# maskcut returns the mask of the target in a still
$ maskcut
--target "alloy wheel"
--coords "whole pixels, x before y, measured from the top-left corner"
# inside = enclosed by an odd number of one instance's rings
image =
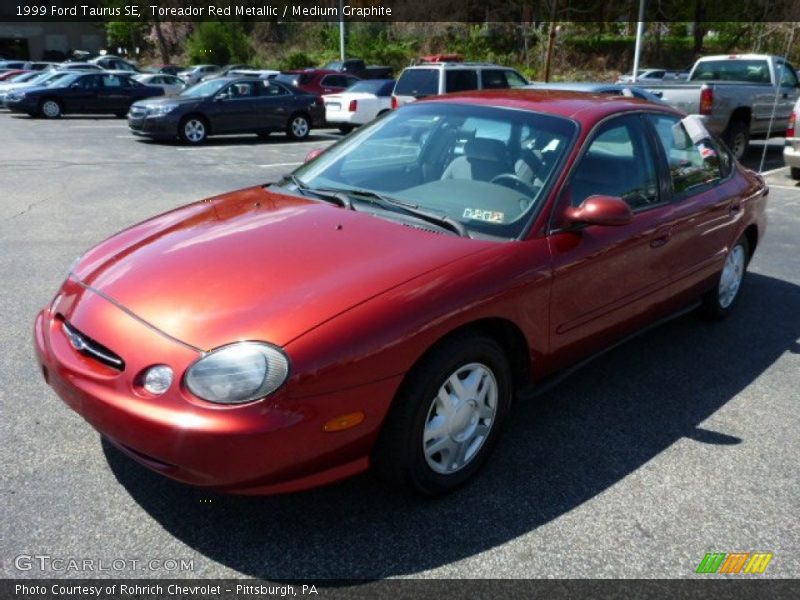
[[[718,289],[719,304],[723,309],[727,308],[732,304],[736,297],[740,288],[744,276],[745,266],[745,251],[741,244],[737,244],[727,256],[719,282]]]

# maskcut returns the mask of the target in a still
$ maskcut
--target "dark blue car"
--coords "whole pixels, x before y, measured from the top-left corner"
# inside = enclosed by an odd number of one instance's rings
[[[163,89],[144,85],[125,75],[114,73],[92,72],[90,73],[76,73],[63,78],[51,86],[27,88],[9,93],[6,99],[6,105],[11,111],[49,118],[57,118],[66,113],[111,113],[123,118],[133,103],[139,100],[164,95]]]

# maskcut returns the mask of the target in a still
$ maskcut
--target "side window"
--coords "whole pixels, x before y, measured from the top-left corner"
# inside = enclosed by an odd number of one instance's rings
[[[572,179],[567,189],[571,194],[570,204],[577,206],[592,195],[606,195],[620,197],[635,210],[659,204],[660,201],[655,156],[639,116],[625,116],[613,120],[604,125],[591,142],[573,173]]]
[[[678,196],[690,194],[693,188],[715,182],[730,170],[731,159],[729,154],[719,144],[715,142],[699,120],[693,117],[680,118],[666,115],[649,115],[648,118],[654,126],[668,162],[673,191]]]
[[[445,88],[446,93],[475,90],[478,89],[477,71],[470,69],[455,69],[446,71]]]
[[[96,75],[92,75],[90,76],[86,76],[80,79],[80,88],[88,90],[95,90],[99,89],[102,83],[102,76]]]
[[[780,85],[783,87],[789,87],[793,88],[797,87],[798,83],[797,75],[792,66],[787,63],[783,63],[781,69],[781,65],[776,66],[778,67],[780,75]]]
[[[508,87],[514,88],[528,85],[528,82],[519,74],[515,71],[512,70],[508,70],[504,72],[507,80]]]
[[[345,87],[349,87],[353,85],[357,82],[359,81],[359,79],[352,77],[345,77]]]
[[[106,88],[111,88],[116,89],[122,87],[122,82],[120,77],[113,75],[107,75],[103,76],[102,75],[103,85]]]
[[[271,97],[278,96],[284,96],[289,94],[288,90],[279,85],[275,83],[271,83],[268,85],[263,85],[261,93],[262,96],[267,96]]]
[[[328,75],[323,78],[321,82],[321,86],[340,87],[347,87],[345,78],[341,76],[337,75]]]
[[[505,74],[502,70],[490,69],[485,69],[481,71],[482,83],[482,89],[503,89],[509,87]]]

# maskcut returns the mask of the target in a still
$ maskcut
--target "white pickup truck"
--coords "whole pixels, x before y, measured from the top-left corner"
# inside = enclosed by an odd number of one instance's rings
[[[750,54],[709,56],[699,59],[692,68],[686,81],[669,84],[648,84],[640,86],[660,96],[664,102],[687,113],[700,115],[707,129],[722,137],[739,160],[744,155],[752,137],[763,137],[767,135],[783,135],[786,131],[793,106],[800,95],[800,87],[795,69],[780,56]]]

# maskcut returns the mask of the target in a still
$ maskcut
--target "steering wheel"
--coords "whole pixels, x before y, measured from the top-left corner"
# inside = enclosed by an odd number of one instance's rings
[[[524,192],[529,197],[536,195],[536,189],[513,173],[502,173],[491,179],[490,183],[502,185],[516,191]]]

